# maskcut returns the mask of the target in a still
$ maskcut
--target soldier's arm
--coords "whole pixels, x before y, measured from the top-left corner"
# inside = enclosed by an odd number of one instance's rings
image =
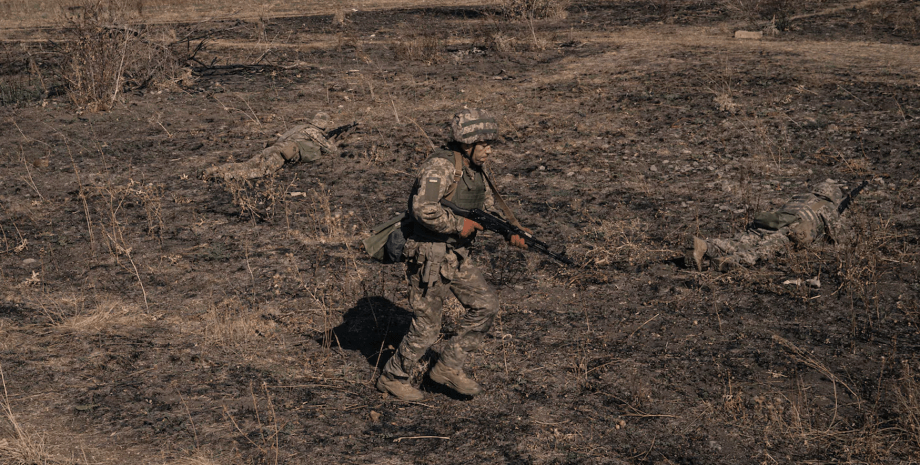
[[[411,212],[416,221],[431,231],[448,234],[457,234],[462,230],[464,219],[445,208],[439,202],[445,195],[453,182],[454,174],[454,165],[446,159],[438,158],[432,158],[424,163],[418,174],[417,181],[418,188],[411,199]]]

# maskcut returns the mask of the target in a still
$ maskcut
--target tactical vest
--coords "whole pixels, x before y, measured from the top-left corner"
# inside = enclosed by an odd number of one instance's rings
[[[823,215],[830,210],[835,210],[835,205],[831,202],[825,199],[809,193],[796,195],[779,210],[780,215],[781,213],[794,214],[798,221],[795,226],[799,233],[811,240],[815,240],[823,236],[825,229],[825,223],[827,219]]]
[[[486,180],[481,170],[473,169],[472,179],[460,160],[459,173],[455,172],[455,176],[451,181],[451,185],[445,198],[464,209],[483,209],[486,197]],[[412,239],[420,241],[427,241],[445,242],[452,246],[463,246],[470,243],[475,238],[475,232],[467,238],[460,238],[458,234],[447,235],[434,232],[420,225],[415,225],[411,234]],[[457,169],[455,152],[447,150],[439,150],[433,154],[431,158],[443,158],[455,165],[455,170]],[[412,194],[414,196],[418,188],[417,184]]]
[[[463,167],[462,160],[459,169],[460,178],[458,180],[455,173],[455,185],[452,185],[448,191],[447,199],[464,209],[481,209],[485,203],[486,193],[486,184],[484,176],[481,170],[472,169],[473,177],[470,179],[469,172]],[[442,158],[447,160],[455,164],[455,170],[457,169],[456,164],[457,156],[463,156],[455,152],[445,150],[434,153],[433,157]]]

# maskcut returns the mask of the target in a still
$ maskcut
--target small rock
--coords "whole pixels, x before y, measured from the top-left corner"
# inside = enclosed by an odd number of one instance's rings
[[[735,32],[734,38],[739,39],[762,39],[763,35],[763,31],[747,31],[739,30]]]
[[[36,263],[37,261],[36,259],[30,258],[26,258],[28,259],[24,259],[22,262],[23,265],[28,266]]]

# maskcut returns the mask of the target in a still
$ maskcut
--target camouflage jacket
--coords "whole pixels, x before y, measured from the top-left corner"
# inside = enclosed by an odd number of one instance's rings
[[[808,244],[827,235],[831,241],[835,240],[837,235],[836,227],[839,221],[839,216],[836,205],[828,199],[809,193],[796,195],[779,210],[779,214],[788,214],[795,215],[796,221],[789,225],[789,238],[799,244]]]
[[[423,236],[428,231],[456,239],[463,228],[464,219],[441,205],[440,200],[447,196],[455,178],[455,163],[446,158],[434,156],[424,162],[420,168],[416,180],[409,202],[409,212],[416,223],[416,228],[423,227],[426,231],[419,231]],[[485,184],[484,202],[481,209],[492,213],[501,214],[494,210],[494,195],[486,182]],[[475,168],[464,162],[462,177],[472,178],[476,175]]]
[[[332,155],[338,155],[339,151],[338,146],[326,138],[324,132],[313,124],[304,124],[293,127],[281,135],[276,141],[274,145],[279,145],[288,142],[294,142],[300,144],[304,142],[310,143],[311,142],[319,146],[320,150],[324,153]],[[295,162],[301,160],[287,160]]]

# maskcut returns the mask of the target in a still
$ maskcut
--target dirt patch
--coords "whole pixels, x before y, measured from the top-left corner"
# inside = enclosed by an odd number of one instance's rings
[[[592,463],[908,462],[920,458],[917,375],[920,315],[917,220],[920,166],[916,135],[920,129],[920,37],[905,18],[893,24],[887,10],[913,14],[909,2],[806,4],[783,30],[752,42],[733,39],[735,29],[768,26],[769,20],[742,18],[729,2],[574,2],[566,18],[517,22],[475,5],[352,11],[339,23],[332,14],[263,18],[262,28],[234,19],[169,24],[194,53],[185,77],[162,85],[139,85],[117,96],[110,111],[92,112],[74,106],[55,77],[55,47],[9,32],[0,52],[4,131],[0,146],[0,363],[6,388],[0,456],[9,463]],[[503,139],[492,168],[504,197],[542,240],[565,249],[579,265],[569,268],[536,254],[512,250],[498,237],[482,237],[475,254],[502,298],[502,313],[469,370],[487,391],[475,399],[457,397],[417,374],[429,398],[420,403],[399,403],[373,389],[376,375],[411,321],[402,266],[375,264],[360,248],[368,229],[403,209],[416,166],[447,138],[447,119],[462,106],[487,108],[500,116]],[[681,259],[688,235],[727,236],[742,229],[755,214],[828,177],[855,187],[863,178],[871,181],[847,214],[858,240],[851,245],[793,249],[759,266],[725,273],[688,270]],[[359,122],[338,157],[287,167],[273,177],[246,183],[206,182],[197,177],[206,166],[250,157],[292,126],[310,119],[324,109],[339,123]],[[451,335],[458,307],[450,307],[443,335]],[[821,286],[791,284],[817,278]]]

